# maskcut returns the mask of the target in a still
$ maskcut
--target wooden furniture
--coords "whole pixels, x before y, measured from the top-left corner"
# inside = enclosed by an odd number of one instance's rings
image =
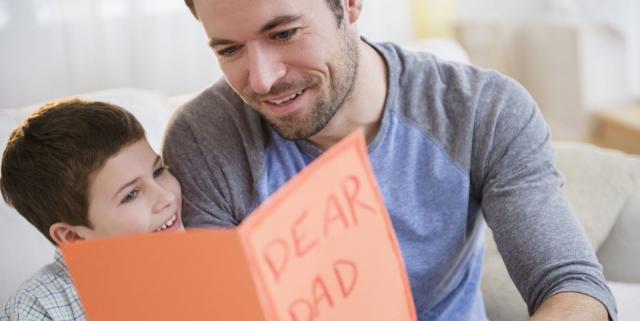
[[[609,108],[596,114],[596,127],[592,139],[592,143],[604,147],[618,149],[628,153],[636,154],[640,154],[640,103],[613,108]]]

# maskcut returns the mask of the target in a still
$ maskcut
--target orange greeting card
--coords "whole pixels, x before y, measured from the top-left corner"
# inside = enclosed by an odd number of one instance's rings
[[[402,321],[417,320],[404,264],[395,235],[367,157],[367,148],[362,131],[358,131],[334,146],[284,186],[235,229],[192,230],[182,233],[159,233],[120,238],[78,242],[63,246],[62,250],[89,321],[122,320],[327,321],[331,320]]]

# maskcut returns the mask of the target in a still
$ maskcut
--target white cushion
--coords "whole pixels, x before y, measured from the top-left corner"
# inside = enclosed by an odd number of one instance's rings
[[[31,225],[13,209],[2,202],[0,204],[0,234],[2,238],[0,242],[0,252],[3,262],[0,266],[0,309],[3,306],[8,298],[13,295],[20,285],[23,282],[36,272],[40,267],[53,261],[54,255],[54,247],[36,228]]]
[[[598,256],[604,267],[604,272],[607,279],[615,281],[630,282],[640,283],[640,185],[638,187],[630,198],[629,198],[621,212],[618,220],[612,229],[609,236],[598,251]]]
[[[130,111],[140,122],[145,130],[147,138],[151,146],[159,153],[161,144],[165,128],[172,112],[172,108],[169,104],[169,100],[167,96],[158,91],[127,88],[121,88],[89,93],[78,95],[82,98],[103,101],[118,105]]]
[[[632,321],[637,320],[640,315],[640,283],[609,282],[609,286],[616,300],[618,311],[618,321]]]
[[[167,96],[157,91],[127,88],[121,88],[80,94],[73,97],[79,97],[84,99],[104,101],[118,105],[130,111],[141,123],[145,129],[149,141],[153,148],[157,150],[160,146],[165,126],[169,119],[173,109],[169,104],[169,100]],[[4,146],[11,131],[23,120],[44,104],[42,103],[19,108],[5,109],[0,109],[0,140],[2,143],[0,150],[4,150]]]
[[[0,201],[0,256],[4,263],[0,265],[0,307],[4,306],[6,299],[16,291],[20,284],[33,274],[42,266],[52,261],[54,247],[31,225],[14,210]],[[77,96],[86,99],[106,101],[120,106],[132,112],[145,128],[148,140],[154,149],[159,150],[165,127],[172,111],[166,96],[156,91],[122,88],[82,94]],[[43,104],[38,104],[21,108],[7,109],[0,109],[0,153],[4,150],[10,132],[23,120]]]
[[[192,99],[196,97],[198,93],[191,93],[187,94],[179,95],[169,97],[169,107],[171,111],[172,111],[188,102]]]
[[[582,224],[593,247],[596,251],[607,237],[618,218],[624,205],[640,182],[640,158],[616,150],[601,148],[589,144],[564,142],[554,144],[557,154],[557,166],[566,181],[564,190],[575,213]]]

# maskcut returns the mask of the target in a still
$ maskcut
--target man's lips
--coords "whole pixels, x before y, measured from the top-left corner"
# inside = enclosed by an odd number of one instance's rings
[[[306,89],[303,89],[298,91],[284,95],[281,96],[277,98],[263,99],[263,102],[265,102],[272,105],[276,105],[276,106],[285,104],[290,101],[293,100],[302,94],[305,90]]]

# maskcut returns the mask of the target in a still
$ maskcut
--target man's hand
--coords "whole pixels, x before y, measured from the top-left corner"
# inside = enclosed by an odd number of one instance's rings
[[[574,320],[579,321],[608,321],[608,313],[604,306],[597,300],[589,296],[578,293],[568,292],[555,294],[546,300],[528,321],[570,321]]]

